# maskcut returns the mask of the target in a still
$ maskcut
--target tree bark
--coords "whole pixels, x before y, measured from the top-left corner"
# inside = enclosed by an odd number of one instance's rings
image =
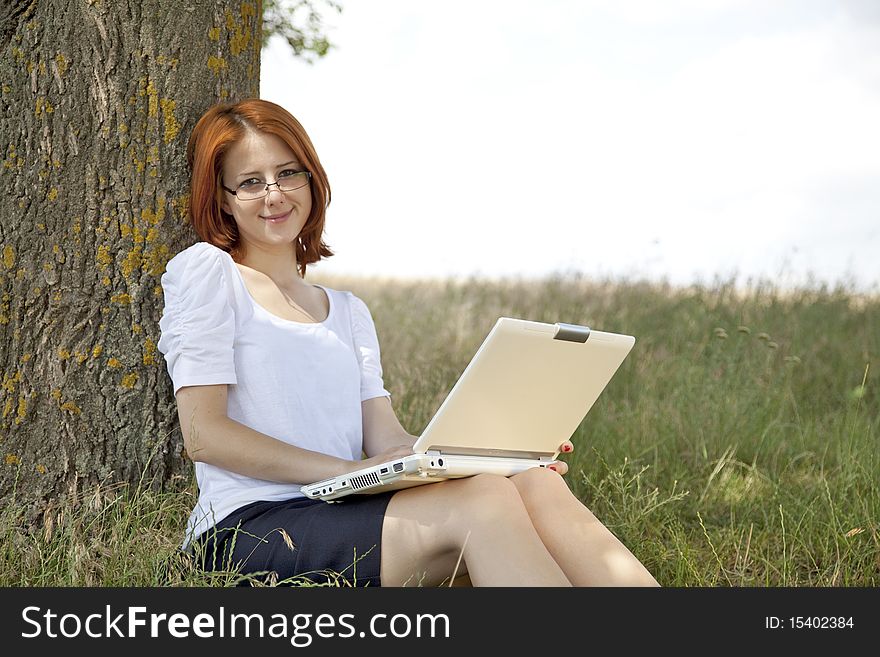
[[[184,457],[171,386],[161,354],[156,349],[163,300],[160,279],[168,259],[197,239],[185,219],[188,195],[185,150],[188,134],[201,113],[211,104],[259,95],[261,0],[12,0],[0,14],[0,296],[0,409],[0,497],[4,504],[25,504],[35,515],[58,500],[97,483],[142,482],[162,488],[177,474],[188,476],[191,468]]]

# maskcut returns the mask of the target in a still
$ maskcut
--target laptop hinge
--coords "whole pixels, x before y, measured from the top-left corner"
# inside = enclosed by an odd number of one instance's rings
[[[556,323],[557,329],[554,339],[562,340],[581,343],[585,343],[588,339],[590,335],[590,327],[563,323]]]
[[[509,458],[536,459],[551,461],[553,457],[545,452],[531,452],[519,450],[487,449],[476,449],[460,447],[451,447],[439,446],[436,448],[426,450],[425,454],[433,457],[456,456],[473,456]]]

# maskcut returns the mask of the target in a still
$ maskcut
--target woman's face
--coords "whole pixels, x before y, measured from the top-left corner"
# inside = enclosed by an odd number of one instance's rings
[[[273,251],[287,249],[300,233],[310,214],[312,201],[310,184],[289,192],[281,192],[276,184],[271,186],[267,195],[259,199],[243,200],[227,191],[223,191],[222,209],[233,217],[246,250],[252,246],[258,249]],[[305,169],[288,145],[277,136],[248,130],[241,141],[234,144],[227,152],[223,162],[222,175],[222,185],[232,190],[239,190],[241,185],[246,182],[273,183],[292,172]]]

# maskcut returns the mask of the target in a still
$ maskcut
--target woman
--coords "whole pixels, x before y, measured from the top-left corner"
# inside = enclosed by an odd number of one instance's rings
[[[284,108],[261,99],[212,106],[196,124],[187,147],[191,178],[190,219],[201,241],[172,258],[162,279],[165,301],[159,346],[173,381],[186,452],[194,461],[200,496],[189,521],[186,545],[196,540],[206,552],[206,568],[239,567],[243,573],[270,573],[283,582],[302,576],[321,583],[340,575],[356,585],[438,585],[464,573],[477,586],[657,585],[647,570],[571,493],[562,478],[568,465],[558,460],[551,470],[535,468],[511,477],[481,475],[373,495],[352,496],[334,505],[302,496],[299,486],[411,453],[415,438],[400,425],[383,384],[378,341],[370,312],[357,296],[305,282],[306,266],[333,254],[321,238],[331,188],[305,129]],[[568,441],[560,451],[572,451]]]

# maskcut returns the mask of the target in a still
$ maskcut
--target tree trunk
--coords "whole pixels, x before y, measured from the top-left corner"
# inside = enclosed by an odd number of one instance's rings
[[[7,0],[0,14],[0,260],[0,364],[3,382],[0,391],[0,498],[4,504],[24,504],[36,514],[56,500],[97,483],[146,482],[161,488],[176,474],[190,475],[184,458],[171,387],[162,356],[157,352],[158,322],[163,304],[160,279],[168,259],[197,239],[185,219],[187,203],[186,139],[198,116],[212,103],[259,95],[261,0]]]

